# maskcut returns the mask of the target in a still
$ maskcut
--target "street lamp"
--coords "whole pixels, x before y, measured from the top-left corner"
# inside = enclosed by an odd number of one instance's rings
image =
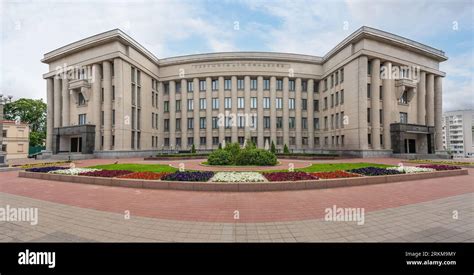
[[[5,98],[3,94],[0,94],[0,128],[2,131],[2,135],[0,135],[0,144],[2,147],[0,151],[0,167],[4,167],[7,166],[6,163],[6,154],[3,150],[3,124],[4,114],[3,116],[4,110],[4,105],[11,102],[13,97],[14,96],[9,95],[6,97]]]

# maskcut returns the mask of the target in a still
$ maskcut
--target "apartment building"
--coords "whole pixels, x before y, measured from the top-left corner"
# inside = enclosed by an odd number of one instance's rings
[[[443,145],[444,149],[451,153],[454,158],[465,158],[474,157],[474,145],[473,141],[474,133],[474,110],[461,110],[459,111],[455,111],[445,112],[443,115]]]

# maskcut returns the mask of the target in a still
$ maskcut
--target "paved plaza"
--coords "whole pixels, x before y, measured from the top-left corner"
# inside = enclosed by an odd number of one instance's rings
[[[17,178],[18,171],[0,172],[0,207],[37,207],[39,214],[38,225],[32,225],[28,222],[10,222],[0,221],[0,242],[7,242],[310,242],[474,242],[474,169],[469,169],[469,175],[373,185],[316,190],[235,193],[231,192],[211,192],[141,189],[101,186],[23,178]],[[365,212],[364,223],[359,225],[354,221],[325,221],[325,209],[333,207],[363,208]],[[393,159],[350,159],[343,162],[373,162],[396,164],[401,160]],[[77,166],[87,166],[118,161],[116,160],[93,159],[78,161]],[[150,162],[137,159],[121,159],[119,163],[167,163],[178,165],[180,161]],[[338,162],[334,161],[311,161],[312,162]]]

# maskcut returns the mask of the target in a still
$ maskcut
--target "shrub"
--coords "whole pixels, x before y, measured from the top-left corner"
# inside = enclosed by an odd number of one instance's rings
[[[271,144],[271,146],[270,153],[271,151],[274,155],[276,152],[276,148],[274,142],[272,140]]]
[[[239,154],[241,150],[240,145],[239,143],[227,143],[224,149],[226,151],[229,153],[230,153],[231,161],[233,163],[235,163],[235,159]]]
[[[309,180],[313,180],[318,179],[317,177],[313,176],[310,174],[303,172],[271,172],[269,173],[264,173],[265,178],[266,178],[270,181],[290,181]]]
[[[266,150],[256,148],[258,149],[245,149],[240,152],[236,157],[235,160],[235,164],[238,165],[245,165],[266,166],[272,166],[277,164],[277,160],[276,155]]]
[[[233,157],[231,153],[229,151],[220,149],[220,150],[213,151],[209,156],[208,159],[208,164],[213,165],[229,165],[233,164]]]
[[[348,172],[359,174],[367,176],[373,176],[388,175],[403,174],[403,173],[396,170],[390,169],[381,168],[373,167],[366,167],[364,168],[360,168],[356,169],[348,170]]]
[[[192,143],[191,153],[194,154],[196,153],[195,145],[193,144]]]
[[[254,142],[248,139],[246,141],[246,145],[244,149],[255,149],[257,148]]]
[[[283,153],[285,154],[289,154],[290,152],[287,145],[285,144],[283,149]]]
[[[207,171],[203,172],[198,171],[196,172],[191,172],[185,171],[187,172],[177,172],[166,175],[162,178],[162,180],[169,181],[194,181],[205,182],[209,180],[214,174],[214,172]]]

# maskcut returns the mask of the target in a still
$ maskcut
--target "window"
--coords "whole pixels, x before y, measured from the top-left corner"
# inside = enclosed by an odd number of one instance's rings
[[[371,109],[369,108],[367,108],[367,123],[370,123],[371,121]]]
[[[331,81],[330,86],[333,87],[334,85],[334,74],[332,74],[330,78]]]
[[[408,91],[405,90],[399,100],[399,103],[404,104],[408,104]]]
[[[307,129],[307,118],[303,117],[302,120],[302,129]]]
[[[176,108],[176,112],[180,112],[181,110],[181,100],[176,100],[176,104],[175,102]]]
[[[319,130],[320,128],[319,118],[313,118],[313,125],[315,130]]]
[[[314,81],[313,89],[313,93],[318,93],[319,91],[319,83],[318,81]]]
[[[257,90],[257,79],[251,79],[250,82],[251,85],[250,86],[251,90]]]
[[[115,98],[115,86],[112,86],[112,99],[114,102]],[[158,96],[157,98],[157,93],[156,96],[155,100],[157,100]],[[155,106],[157,106],[156,104]]]
[[[344,90],[341,90],[340,93],[340,104],[342,105],[344,102]]]
[[[282,109],[283,105],[282,107],[283,102],[283,98],[279,97],[277,99],[276,97],[276,102],[275,106],[276,104],[276,109]]]
[[[290,145],[295,145],[296,142],[296,138],[294,137],[290,137],[289,142]]]
[[[268,79],[264,79],[263,82],[263,90],[270,90],[270,80]]]
[[[224,90],[231,90],[232,84],[232,83],[231,79],[225,79],[224,82]]]
[[[200,145],[206,145],[206,137],[200,137]]]
[[[270,98],[268,97],[264,97],[263,100],[263,108],[265,109],[269,109],[270,107]]]
[[[289,80],[289,91],[295,91],[295,80]]]
[[[370,84],[367,84],[367,98],[371,98],[371,88]]]
[[[164,87],[164,94],[169,94],[169,83],[165,83],[163,87]],[[132,91],[133,93],[133,90]]]
[[[371,145],[372,143],[371,138],[371,134],[368,134],[368,144]]]
[[[182,130],[181,129],[181,118],[176,118],[175,123],[176,127],[175,125],[175,130],[178,131]]]
[[[281,129],[283,126],[283,117],[277,117],[276,120],[276,128]]]
[[[335,106],[338,106],[339,104],[339,92],[336,92],[335,95]]]
[[[214,145],[218,145],[219,143],[219,138],[217,137],[212,137],[212,144]]]
[[[194,144],[194,138],[192,137],[188,137],[188,145],[191,146]]]
[[[101,101],[103,104],[104,100],[104,88],[101,88]]]
[[[327,97],[324,97],[324,109],[325,111],[328,107],[328,102]]]
[[[308,138],[306,137],[302,137],[302,145],[308,145]]]
[[[369,59],[367,69],[367,74],[370,75],[371,73],[371,62]]]
[[[231,109],[232,103],[232,98],[228,97],[227,96],[224,100],[224,105],[225,109]]]
[[[240,90],[244,90],[244,79],[237,79],[237,89]]]
[[[218,127],[218,121],[219,121],[218,117],[212,117],[212,129],[217,129]]]
[[[187,102],[187,109],[188,111],[192,111],[194,108],[193,99],[188,99]]]
[[[331,129],[334,129],[334,114],[332,114],[331,117]]]
[[[212,109],[215,110],[219,109],[219,99],[217,98],[212,98]]]
[[[328,78],[324,79],[324,90],[325,92],[328,88],[328,79],[326,79]]]
[[[380,145],[384,146],[383,145],[383,135],[380,135]]]
[[[180,147],[181,145],[181,138],[176,138],[175,143],[176,143],[176,147]]]
[[[324,118],[324,130],[327,130],[328,128],[328,118],[326,115]]]
[[[379,119],[381,126],[383,123],[383,110],[381,109],[379,109]]]
[[[245,102],[243,97],[238,97],[237,100],[237,105],[238,109],[243,109],[245,107],[245,103],[243,102]]]
[[[206,118],[204,117],[200,117],[200,129],[206,129]]]
[[[219,88],[219,84],[218,79],[213,79],[211,83],[212,91],[217,91]]]
[[[289,127],[290,129],[294,129],[295,127],[295,117],[289,117]]]
[[[242,145],[245,143],[245,137],[238,137],[238,143]]]
[[[283,90],[283,80],[279,79],[277,79],[276,82],[276,90],[279,91]]]
[[[199,80],[199,90],[201,91],[205,91],[206,89],[206,80]]]
[[[244,128],[245,126],[246,117],[244,116],[238,116],[237,127],[240,128]]]
[[[277,141],[276,139],[277,145],[283,145],[283,137],[277,137]]]
[[[290,98],[289,101],[289,109],[295,109],[295,99],[294,98]]]
[[[85,105],[86,103],[84,95],[83,95],[81,91],[78,95],[79,96],[78,101],[79,106]]]
[[[251,107],[252,109],[256,109],[257,107],[257,97],[251,97]]]
[[[207,103],[206,105],[206,99],[204,98],[200,98],[199,102],[200,106],[200,110],[205,110],[207,106],[206,107]]]
[[[101,126],[104,126],[104,111],[101,111],[100,120],[101,122]]]
[[[408,114],[404,112],[400,112],[400,123],[407,124],[408,122]]]
[[[307,92],[307,81],[306,80],[302,80],[302,90],[303,92]]]
[[[331,102],[331,108],[335,107],[334,106],[334,94],[331,94],[331,98],[330,96]]]
[[[152,92],[152,107],[155,107],[155,92]]]
[[[324,137],[324,145],[328,145],[328,137],[326,137],[328,136]]]
[[[164,104],[164,112],[169,112],[169,101],[165,101],[163,102]]]
[[[382,86],[380,86],[379,93],[379,99],[382,100],[383,98],[383,91]]]
[[[343,83],[344,81],[344,69],[342,68],[340,72],[341,72],[340,75],[340,82]]]
[[[266,129],[270,128],[270,117],[268,116],[264,116],[263,121],[264,128]]]
[[[169,131],[169,119],[164,119],[164,131],[167,132]]]
[[[307,99],[301,99],[302,106],[302,110],[307,110]]]
[[[194,118],[188,118],[187,121],[187,128],[190,129],[194,129]]]
[[[344,146],[344,135],[341,135],[341,145]]]
[[[320,145],[320,138],[318,137],[314,137],[314,145]]]
[[[82,125],[86,124],[86,114],[79,114],[78,119],[78,124],[80,125]],[[5,133],[6,135],[6,132]]]
[[[181,93],[181,83],[180,82],[176,82],[175,89],[176,89],[176,93]]]
[[[339,117],[339,113],[336,113],[335,120],[335,125],[336,123],[335,128],[338,129],[339,128],[339,124],[340,120]]]
[[[313,107],[314,111],[319,112],[319,100],[313,100]]]
[[[112,126],[116,125],[115,124],[115,111],[113,108],[112,113]]]
[[[340,122],[341,128],[344,128],[344,112],[342,112],[341,111],[340,116],[341,121]]]
[[[193,92],[194,90],[194,85],[193,81],[188,81],[187,84],[187,88],[188,92]]]
[[[337,70],[335,73],[335,84],[338,85],[339,83],[339,73]]]

